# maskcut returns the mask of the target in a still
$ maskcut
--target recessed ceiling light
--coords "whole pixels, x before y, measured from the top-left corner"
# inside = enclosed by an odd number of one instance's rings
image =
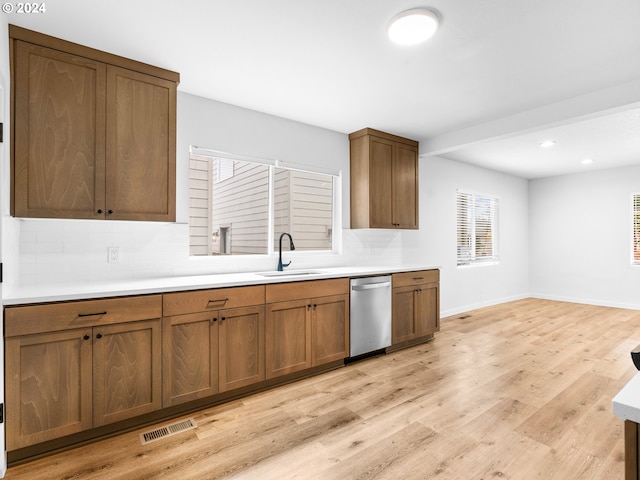
[[[436,12],[427,8],[415,8],[400,13],[393,18],[390,23],[388,29],[388,37],[395,43],[402,45],[413,45],[425,41],[435,34],[439,26],[439,18]]]
[[[594,163],[594,160],[590,158],[583,158],[580,163],[584,165],[588,165]]]
[[[555,145],[556,145],[557,142],[553,140],[546,140],[542,142],[538,145],[542,148],[549,148]]]

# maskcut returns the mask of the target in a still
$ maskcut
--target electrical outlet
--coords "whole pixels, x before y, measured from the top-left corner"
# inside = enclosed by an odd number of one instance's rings
[[[113,264],[121,263],[120,262],[120,248],[118,247],[109,247],[108,250],[108,263]]]

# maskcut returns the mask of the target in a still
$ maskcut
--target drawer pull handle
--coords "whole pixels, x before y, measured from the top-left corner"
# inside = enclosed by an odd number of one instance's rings
[[[229,299],[230,298],[223,298],[225,299],[209,300],[208,299],[207,307],[212,304],[219,303],[225,304]]]
[[[413,280],[419,281],[417,280],[422,280],[425,278],[423,277],[413,277]]]
[[[103,335],[100,333],[99,332],[96,336],[97,339],[101,339]]]
[[[82,313],[78,314],[78,318],[83,317],[100,316],[105,315],[108,313],[105,311],[101,312],[93,313],[83,314]]]
[[[89,340],[90,338],[90,336],[86,334],[85,334],[83,338],[85,340]]]

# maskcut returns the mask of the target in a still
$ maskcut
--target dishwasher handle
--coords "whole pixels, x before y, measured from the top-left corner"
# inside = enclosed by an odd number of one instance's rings
[[[372,289],[383,288],[391,286],[391,282],[382,282],[380,283],[374,283],[361,285],[357,285],[350,287],[354,291],[359,291]]]

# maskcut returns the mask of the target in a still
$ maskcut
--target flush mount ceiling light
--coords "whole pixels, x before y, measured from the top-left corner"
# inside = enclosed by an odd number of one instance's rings
[[[588,165],[593,163],[595,161],[591,158],[583,158],[580,163],[584,165]]]
[[[415,8],[400,13],[393,18],[390,23],[388,29],[388,37],[395,43],[401,45],[414,45],[425,41],[435,34],[439,26],[439,18],[436,12],[427,8]]]
[[[538,145],[542,148],[549,148],[557,144],[555,140],[546,140],[542,142]]]

